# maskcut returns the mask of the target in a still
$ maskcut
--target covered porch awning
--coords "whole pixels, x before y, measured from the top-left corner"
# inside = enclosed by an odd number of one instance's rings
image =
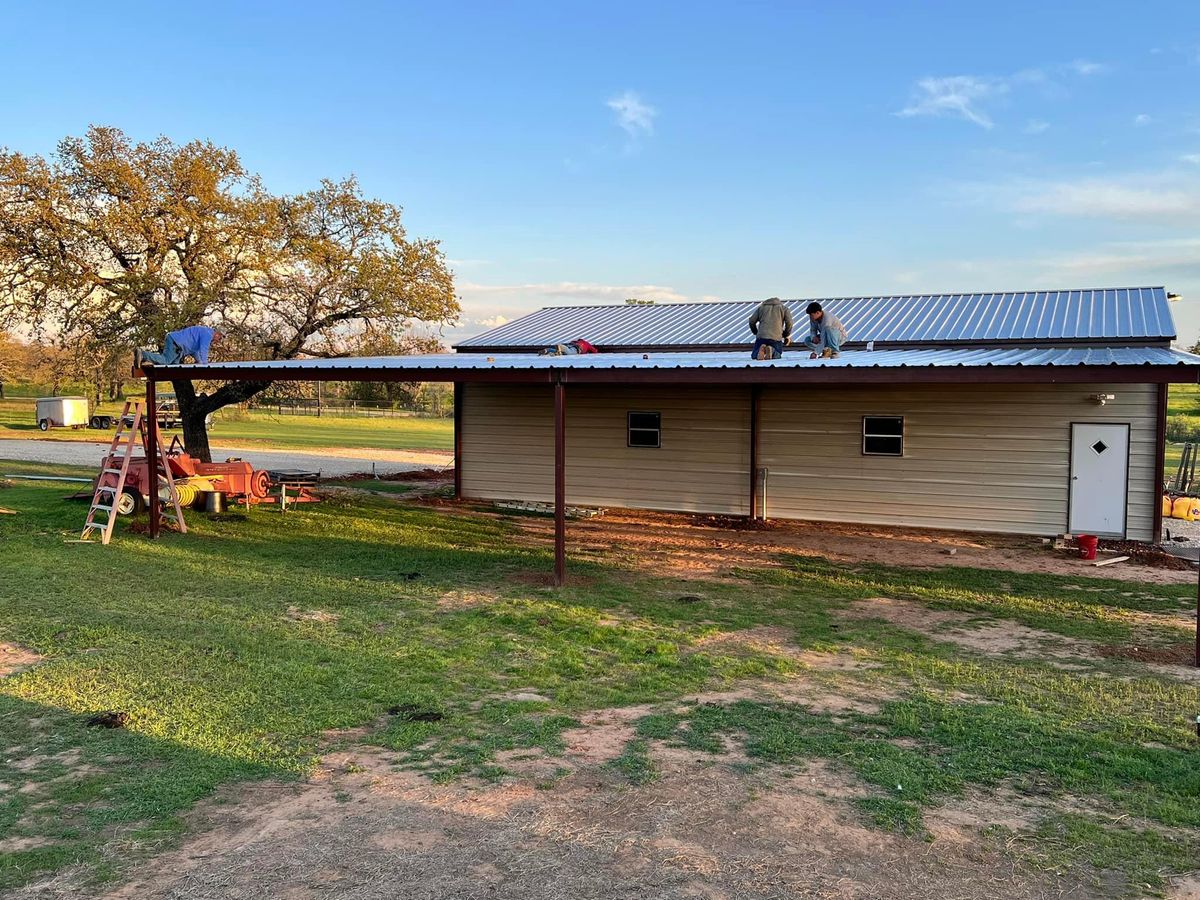
[[[1162,347],[1089,348],[1071,347],[1032,348],[913,349],[843,352],[838,359],[809,359],[807,351],[794,348],[778,360],[753,361],[743,352],[604,353],[573,356],[542,356],[528,353],[456,354],[228,362],[161,366],[146,370],[145,375],[156,380],[355,381],[408,381],[537,383],[718,384],[1027,383],[1200,383],[1200,356]]]
[[[239,361],[147,367],[141,374],[148,380],[148,401],[154,405],[155,382],[177,380],[264,381],[361,381],[547,384],[553,386],[555,434],[555,583],[565,582],[565,441],[567,386],[572,384],[715,385],[745,385],[751,387],[751,457],[756,460],[758,388],[771,385],[967,384],[976,383],[1070,383],[1159,384],[1157,478],[1162,474],[1168,383],[1200,383],[1200,357],[1164,347],[1088,348],[1084,347],[966,348],[844,351],[838,359],[810,359],[807,350],[795,349],[776,360],[750,360],[745,352],[606,353],[570,356],[544,356],[526,353],[464,353],[409,356]],[[456,495],[461,496],[461,403],[455,402]],[[754,462],[750,474],[751,516],[755,514]],[[156,496],[151,496],[152,535],[157,534]],[[152,407],[148,421],[157,421]],[[1161,521],[1156,514],[1156,534]]]

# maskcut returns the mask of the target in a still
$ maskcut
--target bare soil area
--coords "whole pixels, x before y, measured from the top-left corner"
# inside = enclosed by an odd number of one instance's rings
[[[568,522],[569,551],[635,557],[644,571],[653,570],[680,577],[712,578],[736,568],[770,566],[783,554],[821,557],[832,561],[932,568],[950,566],[1086,577],[1100,577],[1143,583],[1183,583],[1196,581],[1196,572],[1155,567],[1137,559],[1099,569],[1067,551],[1056,551],[1043,544],[1040,538],[891,527],[773,520],[764,527],[752,527],[734,518],[609,509],[604,516]],[[553,521],[542,516],[516,519],[531,538],[550,541],[553,533]]]
[[[11,643],[0,641],[0,678],[11,675],[37,664],[44,658],[40,655],[26,648]]]
[[[150,861],[132,882],[107,895],[109,899],[168,898],[183,900],[257,898],[517,898],[532,900],[571,898],[904,898],[963,897],[980,898],[1085,897],[1099,894],[1022,869],[980,833],[992,823],[986,809],[969,818],[948,816],[929,842],[869,829],[850,803],[865,790],[836,766],[818,762],[796,770],[748,773],[735,746],[725,757],[660,746],[651,750],[661,778],[646,787],[629,787],[610,774],[603,764],[619,753],[633,722],[646,710],[635,708],[597,712],[569,737],[568,757],[575,770],[546,791],[524,774],[497,784],[435,785],[419,774],[397,769],[386,751],[362,747],[328,755],[316,776],[300,786],[270,783],[238,787],[195,811],[192,823],[200,833],[178,850]],[[72,896],[72,889],[63,881],[30,889],[20,896]]]

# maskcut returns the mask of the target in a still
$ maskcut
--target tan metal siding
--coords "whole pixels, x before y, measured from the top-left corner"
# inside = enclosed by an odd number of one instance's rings
[[[567,498],[573,504],[620,506],[673,511],[747,514],[749,453],[748,444],[749,410],[748,392],[740,388],[616,388],[574,385],[567,387]],[[466,385],[463,413],[463,495],[491,499],[519,498],[550,502],[553,498],[553,396],[549,386]],[[626,417],[629,411],[661,413],[661,448],[628,448]]]
[[[760,465],[768,468],[768,512],[772,517],[905,525],[1040,534],[1062,533],[1067,527],[1070,433],[1071,422],[1115,422],[1131,424],[1127,528],[1130,538],[1151,538],[1153,505],[1158,495],[1154,485],[1156,389],[1153,385],[987,385],[915,386],[764,389],[760,439]],[[864,456],[860,451],[863,415],[903,415],[905,419],[905,457]],[[1102,407],[1088,398],[1095,393],[1114,394],[1117,399]]]
[[[1127,532],[1131,538],[1150,539],[1157,492],[1154,485],[1156,389],[1153,385],[955,385],[941,386],[765,388],[760,423],[760,465],[769,468],[767,510],[772,517],[1043,534],[1059,533],[1066,529],[1070,422],[1129,422],[1131,428]],[[570,503],[745,515],[748,511],[749,388],[581,386],[567,386],[567,496]],[[488,499],[553,500],[553,400],[550,386],[470,384],[463,389],[463,495]],[[906,439],[903,459],[861,455],[861,416],[873,414],[905,416]],[[663,448],[651,449],[626,447],[626,412],[662,412]],[[1094,393],[1113,393],[1118,398],[1101,408],[1087,398]]]

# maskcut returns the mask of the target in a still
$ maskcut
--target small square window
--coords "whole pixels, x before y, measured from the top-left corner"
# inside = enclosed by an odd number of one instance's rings
[[[863,421],[863,433],[862,454],[869,455],[904,456],[904,418],[899,416],[864,416]]]
[[[661,414],[656,412],[629,412],[627,418],[627,443],[628,447],[647,448],[661,448]]]

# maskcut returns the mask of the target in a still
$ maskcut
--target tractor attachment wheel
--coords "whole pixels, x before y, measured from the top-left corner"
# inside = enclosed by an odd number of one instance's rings
[[[139,491],[127,488],[126,487],[116,501],[115,510],[118,515],[123,516],[137,515],[145,509],[145,501]]]
[[[271,486],[271,480],[267,471],[263,470],[259,470],[254,472],[252,479],[251,486],[253,495],[258,498],[264,498],[268,496]]]

